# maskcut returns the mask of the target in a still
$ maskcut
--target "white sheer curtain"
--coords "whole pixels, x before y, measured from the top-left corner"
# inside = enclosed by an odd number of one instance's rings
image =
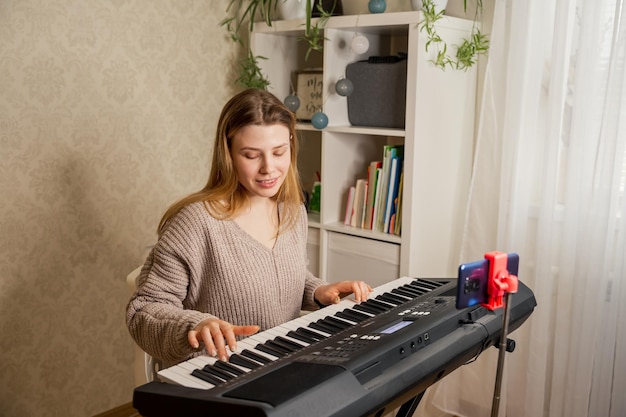
[[[520,280],[534,290],[539,306],[523,327],[510,335],[518,343],[515,352],[507,354],[500,416],[517,417],[626,417],[626,231],[624,202],[626,169],[626,6],[622,0],[496,0],[491,50],[487,64],[471,191],[460,262],[479,259],[490,250],[513,251],[520,253]],[[481,417],[490,415],[498,350],[492,348],[474,363],[461,368],[428,391],[416,415]]]

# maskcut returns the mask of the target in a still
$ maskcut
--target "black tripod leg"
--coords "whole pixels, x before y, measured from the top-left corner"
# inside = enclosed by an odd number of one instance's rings
[[[396,415],[396,417],[411,417],[416,410],[417,407],[423,396],[425,391],[424,391],[419,394],[406,402],[401,406]]]

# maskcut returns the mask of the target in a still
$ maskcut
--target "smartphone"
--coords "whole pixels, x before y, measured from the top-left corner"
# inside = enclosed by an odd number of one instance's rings
[[[489,269],[489,261],[485,259],[459,265],[457,287],[456,308],[461,309],[487,302],[488,298],[487,289]],[[507,256],[507,269],[510,274],[518,276],[519,260],[519,254],[510,252]]]

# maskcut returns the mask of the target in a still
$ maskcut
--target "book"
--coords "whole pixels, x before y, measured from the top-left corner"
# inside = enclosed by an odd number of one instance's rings
[[[364,207],[364,196],[366,192],[367,180],[365,179],[357,179],[355,187],[355,193],[354,197],[352,215],[350,225],[354,227],[361,227]]]
[[[361,220],[359,226],[361,228],[365,228],[366,214],[366,205],[369,185],[368,184],[366,180],[363,196],[362,206],[363,208],[361,215]]]
[[[403,157],[404,145],[385,145],[383,149],[382,183],[381,186],[380,200],[378,202],[378,208],[377,217],[375,220],[376,226],[373,230],[381,232],[385,232],[385,223],[388,194],[389,179],[392,161],[395,156]]]
[[[394,229],[393,233],[396,235],[401,236],[401,232],[402,210],[402,203],[404,175],[404,171],[402,170],[400,175],[400,179],[398,189],[398,194],[396,206],[396,210],[394,224]]]
[[[382,172],[382,167],[377,169],[376,183],[375,187],[376,187],[374,195],[373,209],[372,216],[372,222],[371,229],[376,231],[376,220],[378,216],[379,206],[379,202],[381,198],[382,180],[383,177]]]
[[[363,228],[368,229],[372,229],[372,222],[374,210],[377,184],[378,177],[382,167],[382,161],[372,161],[368,167],[368,189],[366,202],[365,209],[365,220]]]
[[[387,145],[383,147],[383,156],[380,187],[379,197],[376,202],[377,208],[377,214],[375,219],[373,219],[373,225],[372,230],[380,232],[382,231],[384,220],[384,213],[386,198],[386,190],[388,185],[388,181],[390,166],[390,151],[392,146]]]
[[[396,156],[395,155],[392,159],[389,178],[389,183],[387,189],[387,199],[385,207],[385,212],[383,232],[392,234],[393,230],[390,226],[391,217],[395,214],[395,204],[394,204],[398,194],[398,187],[400,175],[400,171],[402,166],[402,159]]]
[[[353,185],[352,187],[349,188],[344,217],[344,224],[346,225],[350,225],[352,214],[354,197],[356,189]]]

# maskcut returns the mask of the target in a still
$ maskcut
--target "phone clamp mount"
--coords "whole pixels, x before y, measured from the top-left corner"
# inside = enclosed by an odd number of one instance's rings
[[[518,276],[508,273],[507,264],[508,260],[507,253],[496,251],[485,253],[484,257],[488,260],[489,264],[487,291],[488,298],[486,303],[482,303],[482,306],[490,310],[493,310],[504,307],[503,322],[498,346],[499,352],[494,392],[493,400],[492,404],[491,417],[498,417],[502,380],[505,355],[507,351],[512,352],[515,347],[515,341],[507,339],[510,309],[510,305],[509,301],[511,294],[517,292],[518,288]]]

